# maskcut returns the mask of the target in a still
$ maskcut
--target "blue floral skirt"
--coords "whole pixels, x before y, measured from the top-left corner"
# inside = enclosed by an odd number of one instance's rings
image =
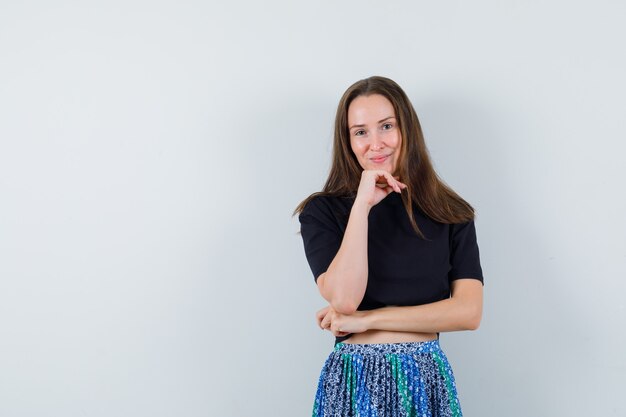
[[[376,416],[381,417],[419,417],[462,416],[453,371],[437,339],[423,342],[380,343],[368,344],[337,343],[325,362],[320,375],[312,413],[313,417],[331,416],[354,417]]]

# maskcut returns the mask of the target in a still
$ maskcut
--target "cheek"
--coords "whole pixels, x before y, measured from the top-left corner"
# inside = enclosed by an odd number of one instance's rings
[[[358,141],[352,141],[351,144],[351,148],[352,150],[356,155],[360,157],[363,152],[364,145],[359,143]]]
[[[362,160],[361,152],[358,145],[356,143],[352,142],[351,145],[351,149],[353,154],[359,162],[360,161]]]
[[[397,131],[396,134],[395,142],[396,144],[395,146],[399,148],[401,145],[401,136],[399,131]]]

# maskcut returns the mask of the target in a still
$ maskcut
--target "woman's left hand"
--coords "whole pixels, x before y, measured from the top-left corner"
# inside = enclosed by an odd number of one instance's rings
[[[316,313],[317,323],[320,328],[329,330],[336,336],[341,337],[351,333],[360,333],[368,330],[366,316],[367,318],[367,311],[356,311],[352,314],[348,315],[337,312],[329,305]]]

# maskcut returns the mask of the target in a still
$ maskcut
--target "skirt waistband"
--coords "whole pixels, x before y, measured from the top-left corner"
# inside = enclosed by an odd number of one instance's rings
[[[353,353],[373,355],[380,354],[396,353],[405,354],[415,354],[438,352],[442,351],[438,339],[428,341],[414,342],[382,343],[360,344],[339,342],[335,346],[333,352],[338,353]]]

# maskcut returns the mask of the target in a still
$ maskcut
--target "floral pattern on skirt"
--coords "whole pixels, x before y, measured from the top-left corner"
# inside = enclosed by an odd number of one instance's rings
[[[418,342],[355,344],[341,342],[337,343],[325,362],[320,375],[312,413],[313,417],[441,417],[445,416],[462,417],[462,412],[458,398],[453,371],[437,339],[432,341]]]

